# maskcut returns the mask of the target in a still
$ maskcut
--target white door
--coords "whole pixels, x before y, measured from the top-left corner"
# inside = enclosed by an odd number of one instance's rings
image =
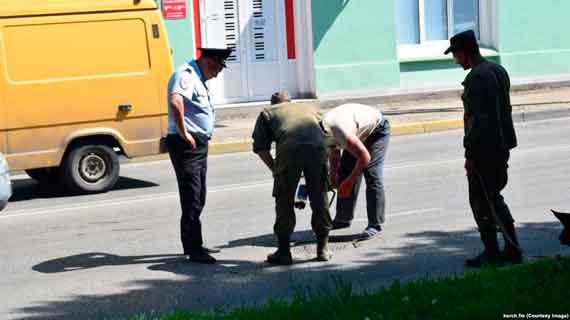
[[[202,0],[201,5],[203,14],[201,20],[203,39],[202,47],[226,47],[236,49],[227,62],[228,68],[221,73],[217,78],[210,81],[209,85],[214,95],[214,102],[218,104],[250,101],[267,100],[273,92],[287,88],[287,63],[285,33],[284,1],[274,0]]]

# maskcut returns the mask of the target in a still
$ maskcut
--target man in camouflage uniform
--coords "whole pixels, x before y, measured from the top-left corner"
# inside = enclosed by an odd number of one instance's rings
[[[513,218],[500,192],[506,186],[508,179],[507,172],[510,149],[516,147],[517,141],[511,114],[512,110],[509,93],[510,87],[509,77],[505,69],[499,65],[486,60],[481,56],[474,32],[470,30],[459,33],[450,39],[450,46],[444,53],[452,52],[456,62],[466,70],[472,69],[463,82],[464,90],[462,97],[464,106],[464,129],[465,167],[468,179],[470,204],[479,230],[484,249],[478,256],[466,260],[466,265],[472,267],[480,267],[484,264],[498,265],[522,262],[522,254],[516,235]],[[505,240],[504,250],[500,252],[496,232],[500,226]]]
[[[278,242],[278,248],[275,253],[268,255],[267,260],[271,264],[288,265],[292,264],[292,258],[290,250],[290,238],[295,226],[295,217],[294,206],[295,192],[302,173],[304,174],[308,194],[312,211],[311,226],[317,238],[317,261],[327,261],[332,257],[328,248],[328,234],[332,227],[332,223],[328,206],[327,153],[324,141],[324,137],[319,125],[320,116],[316,107],[305,103],[291,103],[287,92],[278,92],[271,97],[272,106],[265,109],[258,116],[253,133],[253,150],[273,173],[274,181],[273,195],[276,203],[276,218],[274,229]],[[276,142],[276,156],[274,160],[270,152],[272,142]]]

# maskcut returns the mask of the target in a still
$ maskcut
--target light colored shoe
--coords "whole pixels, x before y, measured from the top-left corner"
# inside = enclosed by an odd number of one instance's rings
[[[368,240],[373,238],[379,235],[381,231],[381,229],[376,227],[373,227],[369,226],[363,231],[361,235],[360,240]]]

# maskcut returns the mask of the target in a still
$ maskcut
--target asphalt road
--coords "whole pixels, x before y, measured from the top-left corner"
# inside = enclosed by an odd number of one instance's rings
[[[265,256],[273,250],[272,224],[274,219],[271,175],[251,152],[214,156],[209,161],[209,194],[203,220],[207,245],[222,247],[217,266],[207,266],[188,263],[179,255],[179,204],[173,172],[168,161],[124,164],[116,189],[108,193],[89,196],[65,195],[52,187],[41,187],[24,175],[14,177],[15,194],[7,209],[0,213],[0,319],[115,319],[140,313],[157,314],[183,307],[202,310],[262,302],[271,297],[289,297],[301,287],[334,286],[334,278],[352,281],[356,288],[363,289],[389,284],[393,281],[464,273],[463,259],[479,251],[479,243],[467,200],[467,187],[460,144],[462,132],[455,131],[392,138],[386,165],[387,221],[382,237],[355,245],[348,240],[366,226],[364,199],[360,199],[356,219],[351,229],[333,232],[338,241],[332,244],[334,259],[327,263],[313,262],[315,247],[310,229],[310,212],[306,209],[298,213],[293,254],[297,263],[291,267],[271,267],[264,263]],[[558,254],[570,255],[570,249],[559,245],[557,237],[561,227],[548,212],[549,207],[570,211],[570,169],[570,119],[528,122],[517,126],[520,146],[511,155],[510,182],[504,194],[516,220],[522,245],[531,260],[539,256]]]

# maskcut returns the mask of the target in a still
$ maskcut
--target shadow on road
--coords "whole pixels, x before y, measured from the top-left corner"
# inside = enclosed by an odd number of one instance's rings
[[[204,271],[205,274],[211,273],[212,269],[225,269],[229,271],[232,269],[254,268],[258,269],[275,267],[264,262],[260,263],[242,260],[218,260],[216,265],[208,266],[189,262],[185,256],[180,254],[174,254],[130,256],[123,256],[98,252],[92,252],[64,257],[46,261],[36,265],[32,269],[35,271],[48,274],[53,273],[59,273],[85,270],[100,267],[118,266],[142,264],[152,265],[148,269],[159,271],[166,271],[179,274],[188,274],[189,269],[193,275],[197,271]],[[296,264],[301,264],[313,261],[315,259],[309,259],[305,260],[295,259]]]
[[[139,264],[147,265],[148,270],[171,273],[177,276],[166,279],[158,273],[153,279],[136,280],[120,284],[121,290],[110,294],[81,294],[70,297],[65,300],[43,301],[16,311],[30,315],[25,319],[87,319],[124,318],[145,312],[151,319],[156,315],[182,308],[197,310],[209,310],[245,304],[262,303],[268,299],[290,297],[299,287],[331,285],[331,279],[338,278],[352,282],[357,289],[368,289],[388,285],[396,279],[403,282],[420,278],[435,278],[452,275],[460,275],[466,271],[463,262],[466,257],[478,253],[480,246],[478,234],[474,229],[449,232],[441,231],[428,231],[406,234],[400,237],[397,246],[384,240],[372,240],[362,247],[346,246],[345,251],[336,251],[332,261],[325,263],[307,261],[291,266],[269,267],[260,261],[232,260],[222,260],[216,265],[203,265],[188,263],[179,255],[118,256],[104,253],[89,253],[49,260],[36,265],[33,269],[48,276],[55,273],[65,272],[69,274],[76,271],[105,266],[112,272],[112,266]],[[522,245],[530,258],[560,254],[569,256],[570,248],[560,246],[557,238],[563,226],[554,222],[520,224],[518,230]],[[274,241],[268,234],[263,236],[232,241],[228,246],[227,253],[235,247],[250,244],[267,246]],[[295,235],[301,238],[312,236],[308,230]]]
[[[125,256],[122,256],[97,252],[88,253],[59,258],[43,262],[33,267],[32,270],[44,273],[56,273],[82,270],[105,266],[114,266],[155,263],[178,262],[184,262],[186,258],[182,255],[173,254],[161,255]]]
[[[48,199],[65,197],[80,196],[81,194],[74,193],[67,190],[60,185],[56,184],[43,184],[31,179],[19,179],[13,181],[13,195],[10,199],[10,202],[15,202],[36,199]],[[111,191],[147,188],[159,186],[158,184],[142,180],[126,177],[120,177]]]
[[[265,247],[276,247],[276,242],[275,235],[272,233],[258,236],[229,241],[227,245],[222,246],[219,248],[225,249],[248,246]],[[291,237],[291,246],[296,247],[317,242],[314,233],[310,230],[295,231]],[[351,242],[359,240],[361,237],[361,233],[355,233],[357,234],[337,235],[330,235],[329,241],[333,243],[344,242]]]

